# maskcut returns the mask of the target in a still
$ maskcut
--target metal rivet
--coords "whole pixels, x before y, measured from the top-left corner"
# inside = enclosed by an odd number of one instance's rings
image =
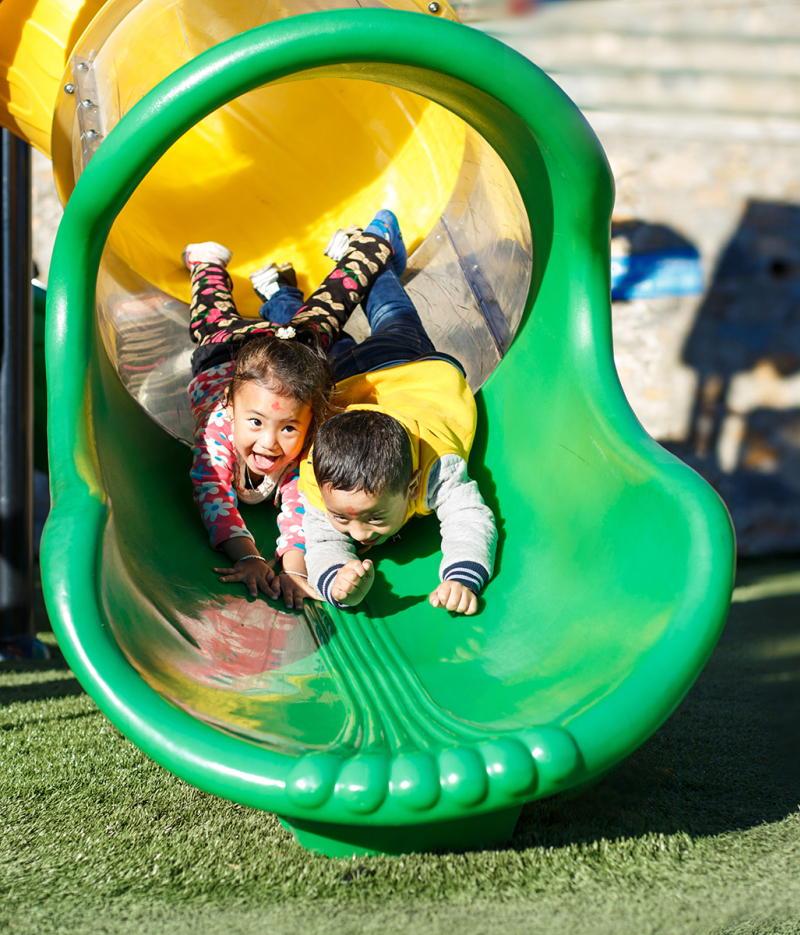
[[[64,87],[64,92],[68,94],[74,94],[75,88],[73,84],[71,83],[67,83]]]
[[[434,0],[428,4],[428,8],[429,12],[434,13],[438,13],[440,9],[440,4]]]
[[[88,129],[90,130],[87,130],[85,135],[89,139],[95,139],[97,136],[97,132],[93,129]]]
[[[80,62],[77,66],[77,70],[84,72],[88,70],[88,65],[84,62]]]
[[[87,99],[83,101],[81,106],[85,109],[91,109],[95,107],[95,106],[94,102],[89,99]]]

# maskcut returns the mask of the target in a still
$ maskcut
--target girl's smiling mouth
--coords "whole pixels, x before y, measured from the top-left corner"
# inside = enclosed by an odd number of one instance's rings
[[[268,455],[253,452],[252,457],[253,463],[256,469],[261,473],[268,474],[273,471],[278,463],[281,459],[282,455]]]

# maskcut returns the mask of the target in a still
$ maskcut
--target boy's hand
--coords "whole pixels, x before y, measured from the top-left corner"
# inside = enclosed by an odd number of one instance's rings
[[[306,579],[294,574],[283,572],[277,576],[276,581],[279,587],[287,609],[303,609],[303,598],[321,599],[319,595]]]
[[[476,594],[460,582],[447,580],[443,582],[430,594],[429,601],[433,607],[442,607],[447,610],[456,613],[468,615],[474,615],[478,608],[478,600]]]
[[[260,559],[251,558],[237,561],[233,568],[213,568],[215,572],[221,575],[220,581],[225,583],[242,581],[252,597],[257,597],[259,589],[270,598],[277,599],[280,594],[280,587],[275,580],[275,574],[271,565]]]
[[[350,606],[355,606],[361,602],[369,591],[374,581],[374,566],[372,560],[351,560],[340,568],[330,591],[331,595],[337,602]]]

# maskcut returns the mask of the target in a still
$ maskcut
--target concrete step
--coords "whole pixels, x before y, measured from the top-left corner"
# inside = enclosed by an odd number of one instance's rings
[[[652,70],[668,74],[687,70],[698,73],[718,73],[773,78],[780,76],[800,77],[800,35],[752,37],[720,33],[652,32],[644,23],[613,30],[607,26],[589,31],[582,22],[550,24],[543,13],[525,22],[525,27],[502,24],[483,24],[482,28],[491,25],[496,36],[546,69],[554,65],[571,69],[599,68],[604,69]]]
[[[800,77],[742,77],[733,73],[705,73],[689,70],[667,72],[641,69],[580,69],[551,64],[543,67],[550,75],[583,110],[633,110],[672,111],[686,115],[699,113],[744,116],[760,118],[771,116],[800,119]]]
[[[684,34],[692,36],[702,35],[707,37],[732,35],[737,37],[768,38],[792,36],[800,37],[800,5],[793,0],[673,0],[570,0],[566,2],[545,4],[540,7],[535,17],[543,26],[578,25],[587,32],[624,31],[634,25],[652,34]]]
[[[635,131],[646,125],[650,134],[655,124],[675,124],[684,135],[707,137],[759,138],[795,141],[800,135],[800,3],[734,0],[570,0],[542,6],[536,14],[524,19],[476,23],[476,27],[506,43],[545,70],[587,114],[595,126]]]

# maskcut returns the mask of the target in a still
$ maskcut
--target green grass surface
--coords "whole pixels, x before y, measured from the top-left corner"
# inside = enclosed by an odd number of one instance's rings
[[[800,559],[794,557],[743,564],[728,626],[704,673],[677,712],[651,740],[597,786],[577,797],[534,803],[526,808],[510,846],[495,851],[342,861],[312,856],[298,847],[272,816],[216,799],[185,785],[147,759],[104,719],[62,662],[0,664],[0,785],[3,807],[0,840],[0,931],[18,935],[60,933],[279,935],[286,933],[521,933],[614,933],[713,933],[783,935],[800,931]]]

